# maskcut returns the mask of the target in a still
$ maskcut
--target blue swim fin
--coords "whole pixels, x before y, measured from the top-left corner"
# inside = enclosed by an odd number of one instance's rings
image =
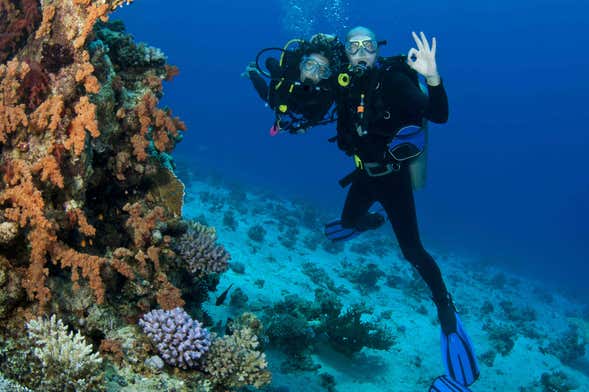
[[[442,329],[441,338],[441,344],[442,358],[445,365],[448,376],[455,381],[464,386],[469,386],[475,382],[480,375],[480,371],[472,343],[462,324],[458,314],[455,313],[456,321],[456,331],[446,334]]]
[[[329,223],[324,226],[324,233],[327,238],[333,242],[346,241],[351,239],[357,236],[364,231],[378,228],[384,223],[386,219],[383,214],[384,210],[382,207],[373,211],[369,211],[366,215],[359,219],[358,225],[353,227],[344,227],[341,220],[336,220]],[[365,227],[364,229],[360,229],[359,227]]]
[[[457,382],[450,378],[446,375],[442,375],[435,379],[430,387],[429,392],[471,392],[471,390],[465,386]]]

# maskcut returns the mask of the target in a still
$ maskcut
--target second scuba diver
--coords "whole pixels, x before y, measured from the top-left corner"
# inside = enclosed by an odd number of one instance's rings
[[[339,69],[345,58],[343,54],[343,46],[335,36],[324,34],[317,34],[308,41],[300,40],[291,40],[283,49],[277,48],[269,48],[260,52],[255,62],[248,65],[244,74],[250,79],[258,94],[275,112],[275,121],[271,129],[271,135],[283,131],[294,133],[303,133],[314,126],[335,121],[335,119],[329,112],[335,100],[332,74],[334,69]],[[270,56],[265,62],[267,72],[263,71],[258,61],[265,51],[281,50],[280,60]],[[270,79],[269,84],[265,81],[264,76]]]

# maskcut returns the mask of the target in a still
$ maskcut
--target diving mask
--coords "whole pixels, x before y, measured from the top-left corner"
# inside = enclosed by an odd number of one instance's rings
[[[365,40],[350,40],[346,42],[345,47],[346,52],[350,55],[356,55],[362,47],[367,53],[372,54],[376,52],[378,47],[378,42],[373,39],[367,39]]]
[[[331,71],[328,64],[322,63],[311,57],[306,56],[302,60],[299,66],[300,71],[305,73],[314,74],[320,79],[328,79],[331,75]]]

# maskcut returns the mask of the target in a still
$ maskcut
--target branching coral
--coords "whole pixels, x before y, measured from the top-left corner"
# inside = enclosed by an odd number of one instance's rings
[[[231,257],[222,245],[216,245],[216,234],[202,230],[201,231],[190,229],[178,241],[176,248],[184,262],[187,264],[187,269],[193,274],[200,277],[213,273],[222,273],[228,269],[228,261]]]
[[[248,386],[252,386],[260,388],[270,383],[271,379],[271,375],[267,368],[268,365],[266,359],[265,354],[257,350],[259,345],[258,338],[251,329],[246,327],[234,331],[232,335],[228,335],[214,340],[209,351],[205,357],[205,362],[204,371],[210,375],[213,383],[220,386],[233,389]]]
[[[95,390],[100,384],[100,368],[102,361],[98,353],[93,352],[92,346],[86,343],[85,338],[78,332],[69,332],[61,320],[52,315],[50,319],[40,318],[34,319],[27,323],[28,336],[34,344],[33,353],[40,361],[42,368],[43,380],[41,384],[43,390],[52,391],[86,391]]]
[[[377,324],[361,320],[363,313],[370,313],[363,305],[354,305],[337,317],[328,319],[324,321],[322,328],[326,333],[333,348],[345,354],[350,355],[359,351],[364,347],[382,350],[387,350],[394,344],[394,337],[389,330]]]

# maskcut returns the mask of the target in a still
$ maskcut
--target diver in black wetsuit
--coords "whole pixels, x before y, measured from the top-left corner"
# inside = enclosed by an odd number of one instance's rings
[[[294,40],[297,48],[293,49],[284,48],[280,61],[272,57],[268,58],[265,63],[270,74],[264,75],[256,63],[251,63],[246,69],[244,75],[250,79],[259,96],[273,109],[276,115],[275,125],[277,130],[287,131],[291,133],[303,133],[313,126],[333,121],[335,118],[325,119],[335,100],[332,69],[338,69],[345,60],[343,46],[336,37],[325,34],[317,34],[308,41]],[[269,86],[263,76],[271,77]]]
[[[461,372],[467,367],[468,376],[459,380],[466,385],[471,384],[478,376],[478,366],[471,346],[454,345],[451,336],[457,336],[459,330],[464,332],[438,266],[432,257],[423,247],[419,234],[408,160],[394,159],[388,145],[403,127],[412,125],[420,126],[424,120],[445,124],[448,118],[448,102],[445,90],[437,70],[435,59],[436,44],[435,37],[431,47],[422,32],[420,37],[413,33],[418,49],[411,48],[407,56],[386,59],[377,57],[378,43],[372,30],[361,27],[351,29],[346,38],[345,47],[349,61],[347,68],[338,75],[339,87],[337,98],[337,145],[355,160],[356,169],[344,182],[351,183],[341,217],[342,227],[352,227],[360,231],[378,227],[384,223],[384,219],[380,214],[367,212],[374,202],[380,202],[391,223],[403,255],[417,270],[431,290],[444,336],[442,346],[458,352],[455,358],[444,360],[453,378],[455,369]],[[428,94],[424,94],[420,89],[417,74],[426,78]],[[461,355],[459,363],[454,359]]]

